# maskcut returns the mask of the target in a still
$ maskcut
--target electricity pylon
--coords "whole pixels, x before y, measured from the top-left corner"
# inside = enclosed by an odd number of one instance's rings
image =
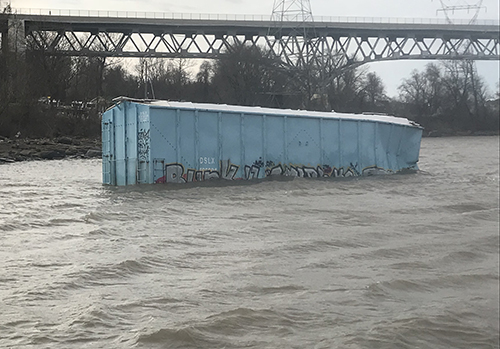
[[[452,25],[457,24],[453,17],[454,13],[460,11],[467,11],[467,13],[472,14],[468,23],[470,25],[476,24],[480,10],[486,7],[482,7],[483,0],[478,0],[471,4],[464,0],[440,0],[441,5],[441,9],[438,9],[437,12],[444,12],[447,22]],[[465,59],[463,63],[470,74],[477,75],[477,71],[476,62],[472,59]],[[457,42],[456,45],[460,48],[464,55],[470,52],[471,46],[471,40],[464,40],[461,42]],[[473,77],[471,81],[474,94],[474,104],[476,111],[479,109],[479,103],[477,91],[475,87],[475,80]]]
[[[282,66],[288,77],[288,82],[281,94],[298,95],[302,96],[302,103],[301,108],[310,108],[320,104],[325,111],[330,109],[326,91],[331,79],[331,73],[327,73],[332,62],[332,56],[325,47],[323,39],[317,35],[314,25],[310,24],[314,22],[310,2],[310,0],[274,0],[274,4],[271,19],[272,23],[268,32],[269,36],[274,38],[272,49],[275,55],[282,58]]]
[[[482,6],[483,0],[470,1],[462,0],[439,0],[442,7],[436,11],[439,12],[443,12],[446,18],[446,21],[451,25],[459,24],[454,16],[456,12],[467,11],[467,13],[471,15],[468,24],[471,25],[476,24],[478,16],[481,9],[486,7]],[[462,47],[463,54],[465,54],[470,50],[471,46],[470,40],[465,40],[456,43]]]
[[[302,22],[313,21],[312,12],[309,0],[275,0],[273,8],[272,17],[272,21],[295,21]]]
[[[275,0],[271,17],[272,24],[269,30],[268,34],[274,37],[273,49],[277,55],[281,57],[288,66],[301,67],[311,63],[317,55],[317,36],[314,29],[304,24],[313,22],[313,17],[310,2],[309,0]]]
[[[474,3],[470,3],[464,0],[440,0],[441,5],[441,9],[438,9],[437,12],[444,12],[446,19],[449,24],[456,24],[453,16],[456,12],[463,11],[467,11],[467,13],[473,13],[469,21],[469,24],[475,24],[478,16],[481,9],[486,7],[482,6],[483,0],[477,1]]]

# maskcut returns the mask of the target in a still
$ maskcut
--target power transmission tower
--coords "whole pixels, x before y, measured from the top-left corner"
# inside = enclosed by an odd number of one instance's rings
[[[439,12],[444,12],[446,19],[449,24],[457,24],[454,18],[454,13],[462,11],[467,11],[468,14],[472,13],[471,17],[468,24],[475,24],[477,20],[480,10],[487,7],[482,6],[483,0],[477,1],[474,3],[470,3],[464,0],[456,1],[458,0],[440,0],[441,8],[436,11]]]
[[[443,12],[446,18],[446,20],[450,25],[461,24],[462,20],[460,21],[454,17],[455,13],[466,11],[471,15],[468,21],[468,25],[472,25],[476,24],[479,13],[481,9],[486,8],[482,6],[483,0],[470,1],[462,0],[439,0],[442,7],[436,11],[439,12]],[[456,45],[459,45],[464,54],[467,54],[471,48],[471,44],[470,40],[464,40],[461,42],[457,40]]]
[[[295,21],[304,22],[313,21],[312,12],[309,0],[275,0],[273,8],[272,20],[279,21]]]
[[[455,12],[464,11],[472,15],[467,25],[472,25],[476,24],[479,13],[481,9],[485,8],[482,4],[484,0],[478,0],[471,4],[464,0],[440,0],[441,5],[441,9],[438,9],[437,12],[442,12],[445,14],[447,22],[452,25],[459,24],[453,16]],[[469,75],[470,73],[472,76],[471,81],[474,99],[474,106],[476,111],[479,109],[478,92],[476,88],[476,80],[473,76],[477,75],[477,71],[476,62],[472,59],[466,59],[462,62],[464,63]],[[455,44],[462,51],[465,56],[470,52],[471,46],[471,40],[464,40],[461,42],[457,41]]]
[[[317,55],[317,36],[314,29],[310,26],[306,26],[306,23],[310,23],[314,21],[309,0],[275,0],[271,17],[271,25],[268,34],[274,37],[273,49],[277,55],[281,56],[284,62],[291,67],[302,67],[312,62]]]
[[[326,92],[327,86],[331,78],[327,77],[327,67],[331,62],[330,56],[326,54],[326,50],[324,46],[324,40],[318,36],[313,24],[314,20],[311,7],[310,0],[275,0],[271,17],[271,25],[268,32],[269,36],[274,37],[272,44],[272,49],[275,55],[281,57],[283,69],[286,73],[288,82],[283,91],[277,92],[276,95],[302,96],[301,108],[310,108],[314,105],[321,105],[324,110],[330,110]]]

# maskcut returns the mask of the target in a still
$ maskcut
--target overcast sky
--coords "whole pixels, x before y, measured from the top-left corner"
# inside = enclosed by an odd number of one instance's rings
[[[23,8],[77,9],[164,12],[211,13],[240,14],[258,14],[271,15],[274,0],[143,0],[139,1],[135,0],[11,0],[12,7]],[[434,18],[438,16],[444,17],[442,13],[435,12],[442,7],[440,0],[420,0],[416,1],[400,0],[310,0],[312,10],[314,15],[337,16],[402,17],[415,17]],[[480,18],[499,18],[499,0],[483,0],[483,8],[480,13]],[[443,0],[444,4],[455,5],[461,5],[465,4],[474,5],[481,2],[476,0]],[[459,16],[466,18],[472,14],[461,10]],[[0,0],[3,4],[9,0]]]
[[[124,11],[159,12],[194,13],[246,14],[271,15],[274,0],[139,0],[10,0],[12,8],[53,9],[105,10]],[[414,18],[446,18],[441,10],[441,2],[451,6],[456,5],[477,5],[481,1],[473,0],[373,0],[310,0],[313,15],[322,16],[379,17]],[[413,69],[422,69],[429,62],[421,61],[394,61],[392,62],[379,62],[368,65],[368,70],[379,72],[387,87],[387,91],[390,96],[397,95],[397,86],[401,83],[401,79],[408,77]],[[498,61],[478,62],[478,71],[485,79],[490,87],[491,92],[496,91],[500,72]],[[478,19],[499,19],[499,0],[483,0],[482,4],[484,8],[479,11]],[[449,15],[455,18],[470,19],[476,12],[462,10]],[[0,4],[4,5],[9,0],[0,0]]]

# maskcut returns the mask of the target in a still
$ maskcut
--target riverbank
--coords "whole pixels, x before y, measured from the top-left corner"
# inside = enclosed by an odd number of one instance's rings
[[[499,130],[493,131],[457,131],[449,130],[443,129],[445,130],[430,130],[428,131],[424,130],[423,137],[456,137],[477,136],[496,136],[500,135],[500,134]]]
[[[38,139],[11,139],[0,136],[0,164],[20,161],[39,160],[49,160],[69,158],[99,158],[102,156],[101,147],[101,140],[97,139],[62,137],[51,139],[46,138]]]
[[[102,147],[100,139],[79,138],[66,137],[33,139],[11,139],[0,136],[0,164],[22,161],[39,160],[54,160],[68,158],[74,159],[81,158],[100,158],[102,155]],[[497,132],[463,132],[441,131],[432,131],[424,133],[424,137],[455,137],[460,136],[464,137],[471,136],[494,136],[500,134]]]

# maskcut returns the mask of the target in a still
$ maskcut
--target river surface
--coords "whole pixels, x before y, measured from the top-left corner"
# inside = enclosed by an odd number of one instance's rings
[[[341,180],[298,179],[265,181],[250,185],[224,185],[220,183],[179,189],[161,185],[118,187],[102,186],[100,160],[37,161],[0,165],[0,348],[400,348],[499,348],[499,137],[495,137],[423,138],[419,173]]]

